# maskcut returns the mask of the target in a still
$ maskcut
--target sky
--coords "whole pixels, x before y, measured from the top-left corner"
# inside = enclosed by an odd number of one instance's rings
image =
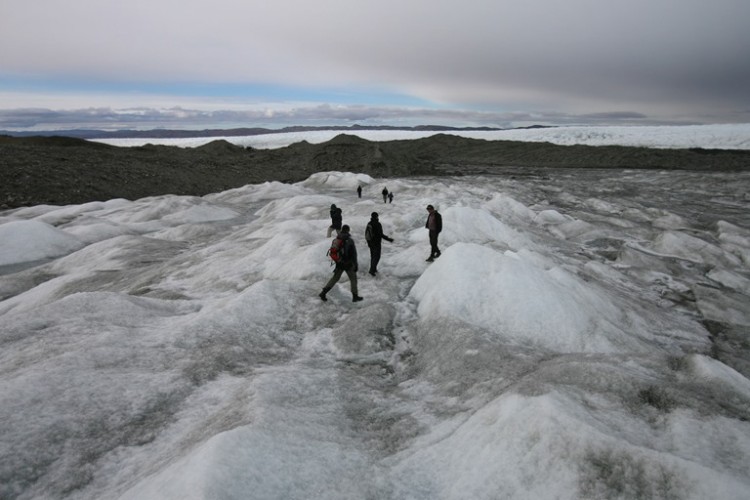
[[[239,126],[430,124],[461,126],[589,125],[750,123],[750,30],[750,3],[744,0],[639,0],[603,2],[594,0],[541,0],[522,2],[505,0],[427,1],[255,0],[134,0],[127,2],[104,2],[96,0],[2,0],[0,10],[0,131],[60,128],[227,128]]]
[[[587,169],[535,174],[385,179],[347,172],[319,172],[298,183],[265,182],[198,197],[167,195],[134,200],[116,199],[64,206],[43,205],[0,211],[0,498],[131,499],[435,500],[721,499],[746,500],[750,497],[750,308],[750,213],[747,209],[750,173]],[[331,203],[340,207],[358,250],[358,294],[365,299],[354,304],[346,276],[329,291],[325,303],[317,296],[332,274],[328,251]],[[369,253],[363,235],[374,210],[391,241],[384,241],[376,276],[369,275]],[[427,203],[442,213],[441,256],[428,264]],[[392,203],[383,203],[380,193],[384,185],[395,195]]]

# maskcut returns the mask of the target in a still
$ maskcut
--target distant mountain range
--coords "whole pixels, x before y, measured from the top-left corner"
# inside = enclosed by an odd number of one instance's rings
[[[371,126],[354,125],[350,126],[292,126],[279,129],[258,128],[248,128],[216,129],[192,130],[157,129],[145,130],[128,130],[108,131],[88,129],[79,129],[25,132],[11,131],[0,131],[0,135],[15,137],[46,136],[60,136],[87,139],[137,138],[184,138],[207,137],[226,137],[247,136],[282,133],[292,133],[329,130],[338,131],[385,130],[444,132],[453,131],[496,131],[509,129],[489,127],[452,127],[433,125],[426,125],[409,127],[387,126]],[[527,127],[516,127],[516,129],[548,128],[542,125],[534,125]]]

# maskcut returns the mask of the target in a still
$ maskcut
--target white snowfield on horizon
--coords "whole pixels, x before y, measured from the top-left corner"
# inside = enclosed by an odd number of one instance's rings
[[[198,197],[172,195],[64,206],[40,206],[0,211],[0,499],[474,499],[750,499],[750,197],[750,172],[715,173],[617,170],[547,172],[543,175],[392,178],[326,171],[294,184],[269,182]],[[341,207],[358,249],[360,303],[353,303],[345,277],[322,300],[317,296],[331,273],[326,233],[331,203]],[[377,279],[366,274],[369,254],[363,233],[373,211],[394,243],[385,242]],[[433,204],[442,215],[441,256],[430,264],[426,205]],[[395,194],[394,203],[382,203],[383,186]]]
[[[678,148],[731,149],[745,150],[750,148],[750,124],[716,124],[710,125],[656,126],[610,126],[604,127],[582,126],[568,126],[528,129],[515,129],[495,131],[444,131],[353,130],[339,131],[329,130],[302,132],[264,134],[253,136],[227,136],[204,138],[133,138],[91,139],[96,142],[126,147],[142,146],[149,143],[185,147],[198,147],[221,138],[236,145],[258,149],[272,149],[285,147],[297,142],[306,141],[313,144],[326,142],[341,134],[354,135],[370,141],[386,141],[424,138],[439,134],[446,134],[485,140],[506,140],[532,142],[548,142],[560,145],[570,145],[579,144],[595,146],[609,145],[630,146],[671,149]]]

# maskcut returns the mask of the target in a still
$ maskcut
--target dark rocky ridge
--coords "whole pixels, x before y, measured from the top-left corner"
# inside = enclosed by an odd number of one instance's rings
[[[133,199],[164,194],[193,195],[199,196],[248,184],[268,181],[295,182],[321,171],[348,171],[365,173],[379,178],[427,175],[460,175],[480,173],[520,173],[550,168],[584,168],[681,169],[712,171],[750,170],[750,151],[687,149],[656,149],[615,146],[560,146],[547,143],[478,140],[440,134],[425,139],[373,142],[349,135],[340,135],[323,144],[296,143],[282,149],[260,150],[240,147],[219,139],[196,149],[150,145],[128,148],[63,137],[37,137],[17,138],[0,136],[0,206],[7,208],[40,204],[75,204],[119,198]]]

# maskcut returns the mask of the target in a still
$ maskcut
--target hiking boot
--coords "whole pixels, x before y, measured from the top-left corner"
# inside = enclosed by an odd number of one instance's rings
[[[375,275],[376,277],[377,272],[378,271],[369,271],[369,274],[374,277]]]
[[[440,257],[441,253],[441,252],[438,251],[434,256],[434,258],[436,258]]]
[[[427,260],[426,258],[426,262],[433,262],[434,260],[434,259],[431,255]]]
[[[331,289],[327,288],[323,288],[322,292],[319,295],[322,301],[327,301],[326,293]]]
[[[363,300],[363,297],[356,295],[354,295],[352,301],[353,302],[358,302]]]

